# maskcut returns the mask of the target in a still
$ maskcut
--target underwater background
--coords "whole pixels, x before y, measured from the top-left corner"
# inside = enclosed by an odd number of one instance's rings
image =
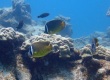
[[[0,80],[110,80],[110,0],[90,0],[92,1],[84,0],[0,0]]]
[[[110,17],[106,16],[107,11],[110,6],[110,0],[68,0],[70,1],[66,0],[37,0],[38,1],[30,0],[24,0],[29,4],[30,4],[31,9],[31,13],[32,19],[37,20],[35,21],[44,20],[50,20],[54,18],[56,16],[61,15],[66,16],[71,18],[70,24],[71,23],[72,25],[73,33],[72,37],[75,38],[84,37],[82,36],[87,36],[96,31],[102,31],[100,32],[106,31],[106,30],[110,25]],[[11,7],[11,0],[0,0],[0,8],[7,7]],[[44,13],[45,12],[46,12],[50,14],[48,17],[42,19],[38,19],[37,16],[40,14]]]

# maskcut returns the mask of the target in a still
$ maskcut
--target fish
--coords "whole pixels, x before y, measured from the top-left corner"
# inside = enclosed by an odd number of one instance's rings
[[[98,40],[97,38],[93,38],[92,41],[91,45],[91,49],[92,53],[95,53],[96,51],[96,47],[100,46],[99,45]]]
[[[52,50],[52,43],[51,45],[49,41],[41,41],[39,42],[35,42],[31,45],[29,47],[28,56],[34,58],[38,58],[43,57],[50,53]]]
[[[50,21],[45,24],[45,28],[44,33],[49,34],[55,34],[59,32],[64,29],[66,24],[65,23],[64,21],[60,20],[52,20]]]
[[[16,28],[17,28],[17,30],[22,28],[24,24],[24,22],[25,21],[21,20]]]
[[[36,17],[40,18],[44,18],[50,15],[49,13],[43,13],[40,15]]]

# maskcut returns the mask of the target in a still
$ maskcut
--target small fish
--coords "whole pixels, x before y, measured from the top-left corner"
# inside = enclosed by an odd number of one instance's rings
[[[36,17],[40,18],[44,18],[50,15],[48,14],[50,13],[44,13]]]
[[[96,52],[96,47],[99,45],[98,40],[97,38],[93,38],[91,46],[91,49],[92,53]]]
[[[21,20],[16,28],[17,28],[17,30],[22,28],[24,24],[24,22],[25,21]]]
[[[44,33],[49,34],[54,34],[59,32],[65,28],[65,22],[61,20],[52,20],[48,22],[47,22],[45,26],[45,30]]]
[[[28,56],[35,58],[43,57],[47,55],[47,54],[51,52],[52,48],[52,43],[51,45],[49,41],[45,41],[47,42],[36,42],[31,45],[30,45],[29,49]]]

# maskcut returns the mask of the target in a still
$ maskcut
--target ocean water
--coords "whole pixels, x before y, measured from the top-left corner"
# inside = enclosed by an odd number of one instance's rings
[[[106,16],[106,13],[108,9],[110,6],[110,0],[25,0],[26,2],[30,4],[32,10],[31,14],[33,19],[37,21],[42,19],[38,19],[37,16],[45,12],[51,13],[49,14],[51,15],[43,19],[45,20],[49,20],[54,19],[55,16],[62,15],[68,17],[72,18],[71,19],[70,23],[72,24],[73,34],[73,38],[77,38],[90,35],[92,33],[96,31],[98,31],[105,32],[108,27],[109,25],[110,27],[110,17]],[[0,8],[7,7],[11,6],[11,0],[0,0]]]

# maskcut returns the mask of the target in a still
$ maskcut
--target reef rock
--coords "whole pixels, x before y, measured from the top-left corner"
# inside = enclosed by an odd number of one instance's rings
[[[29,45],[32,43],[38,41],[36,42],[43,41],[48,41],[52,44],[53,48],[52,52],[55,53],[60,52],[60,56],[62,57],[66,57],[69,56],[69,58],[71,54],[72,56],[72,52],[70,51],[70,47],[71,49],[74,45],[73,44],[73,40],[70,38],[66,38],[59,35],[53,34],[54,35],[44,34],[39,34],[41,35],[32,36],[29,40],[25,41],[21,47],[21,50],[27,50]]]
[[[91,44],[92,40],[91,42],[92,38],[96,37],[99,41],[99,44],[107,48],[110,48],[110,28],[108,27],[106,32],[101,32],[97,31],[91,34],[90,36],[78,38],[74,39],[74,47],[79,49],[82,48],[84,48],[82,47],[88,44]]]
[[[24,0],[12,0],[12,8],[13,12],[12,13],[16,20],[18,21],[23,20],[25,24],[31,24],[31,17],[30,13],[31,15],[31,10],[30,5],[25,3]]]
[[[14,31],[14,29],[10,27],[8,28],[1,28],[0,31],[0,53],[1,57],[0,55],[0,61],[3,63],[7,62],[6,63],[7,65],[7,63],[10,64],[8,62],[13,62],[14,58],[13,60],[14,57],[13,58],[14,55],[14,50],[17,50],[23,42],[25,40],[25,36],[22,34],[18,32]],[[9,55],[13,55],[13,56],[9,56]]]
[[[83,52],[81,53],[82,61],[83,66],[87,69],[87,80],[92,80],[90,79],[97,80],[108,80],[110,76],[110,71],[109,73],[110,70],[110,66],[109,68],[110,62],[109,63],[110,57],[110,49],[108,49],[102,46],[98,46],[96,49],[96,52],[95,53],[91,53],[90,46],[86,46],[80,50]]]
[[[23,26],[26,27],[28,26],[26,25],[31,25],[35,22],[31,19],[31,9],[29,4],[27,4],[22,0],[12,0],[12,7],[8,8],[6,8],[0,9],[0,25],[2,25],[4,27],[13,27],[16,31],[16,28],[19,23],[19,21],[23,20],[25,25]],[[23,28],[22,32],[26,32],[27,31],[26,28]]]
[[[108,48],[106,48],[100,45],[97,47],[96,48],[96,52],[92,53],[91,49],[91,45],[87,44],[89,45],[87,45],[81,49],[80,50],[81,54],[80,54],[82,58],[91,57],[96,58],[94,59],[99,59],[110,60],[109,57],[110,59],[110,49]]]
[[[25,40],[25,38],[24,34],[14,31],[14,29],[10,27],[8,28],[1,28],[0,31],[0,80],[26,80],[26,77],[27,79],[28,80],[30,80],[30,78],[28,78],[29,77],[29,73],[28,75],[29,71],[25,68],[24,69],[22,58],[19,54],[18,56],[19,50],[19,48]],[[26,70],[26,74],[25,72]],[[25,79],[24,77],[25,75]]]
[[[23,34],[16,31],[13,30],[15,29],[8,27],[10,28],[0,28],[0,79],[3,80],[46,80],[89,80],[109,80],[110,76],[110,49],[100,45],[97,47],[96,48],[96,52],[94,53],[92,53],[90,47],[92,46],[89,44],[81,48],[79,50],[74,48],[73,39],[60,36],[61,35],[52,34],[54,35],[45,34],[41,34],[33,36],[29,38],[26,38]],[[38,58],[35,60],[26,55],[28,51],[28,47],[33,43],[37,41],[37,42],[42,41],[50,41],[53,47],[52,52],[48,55],[44,57],[40,58]],[[79,58],[76,57],[80,56],[80,58]],[[78,58],[77,59],[72,59],[74,58]],[[48,65],[47,63],[48,61]]]

